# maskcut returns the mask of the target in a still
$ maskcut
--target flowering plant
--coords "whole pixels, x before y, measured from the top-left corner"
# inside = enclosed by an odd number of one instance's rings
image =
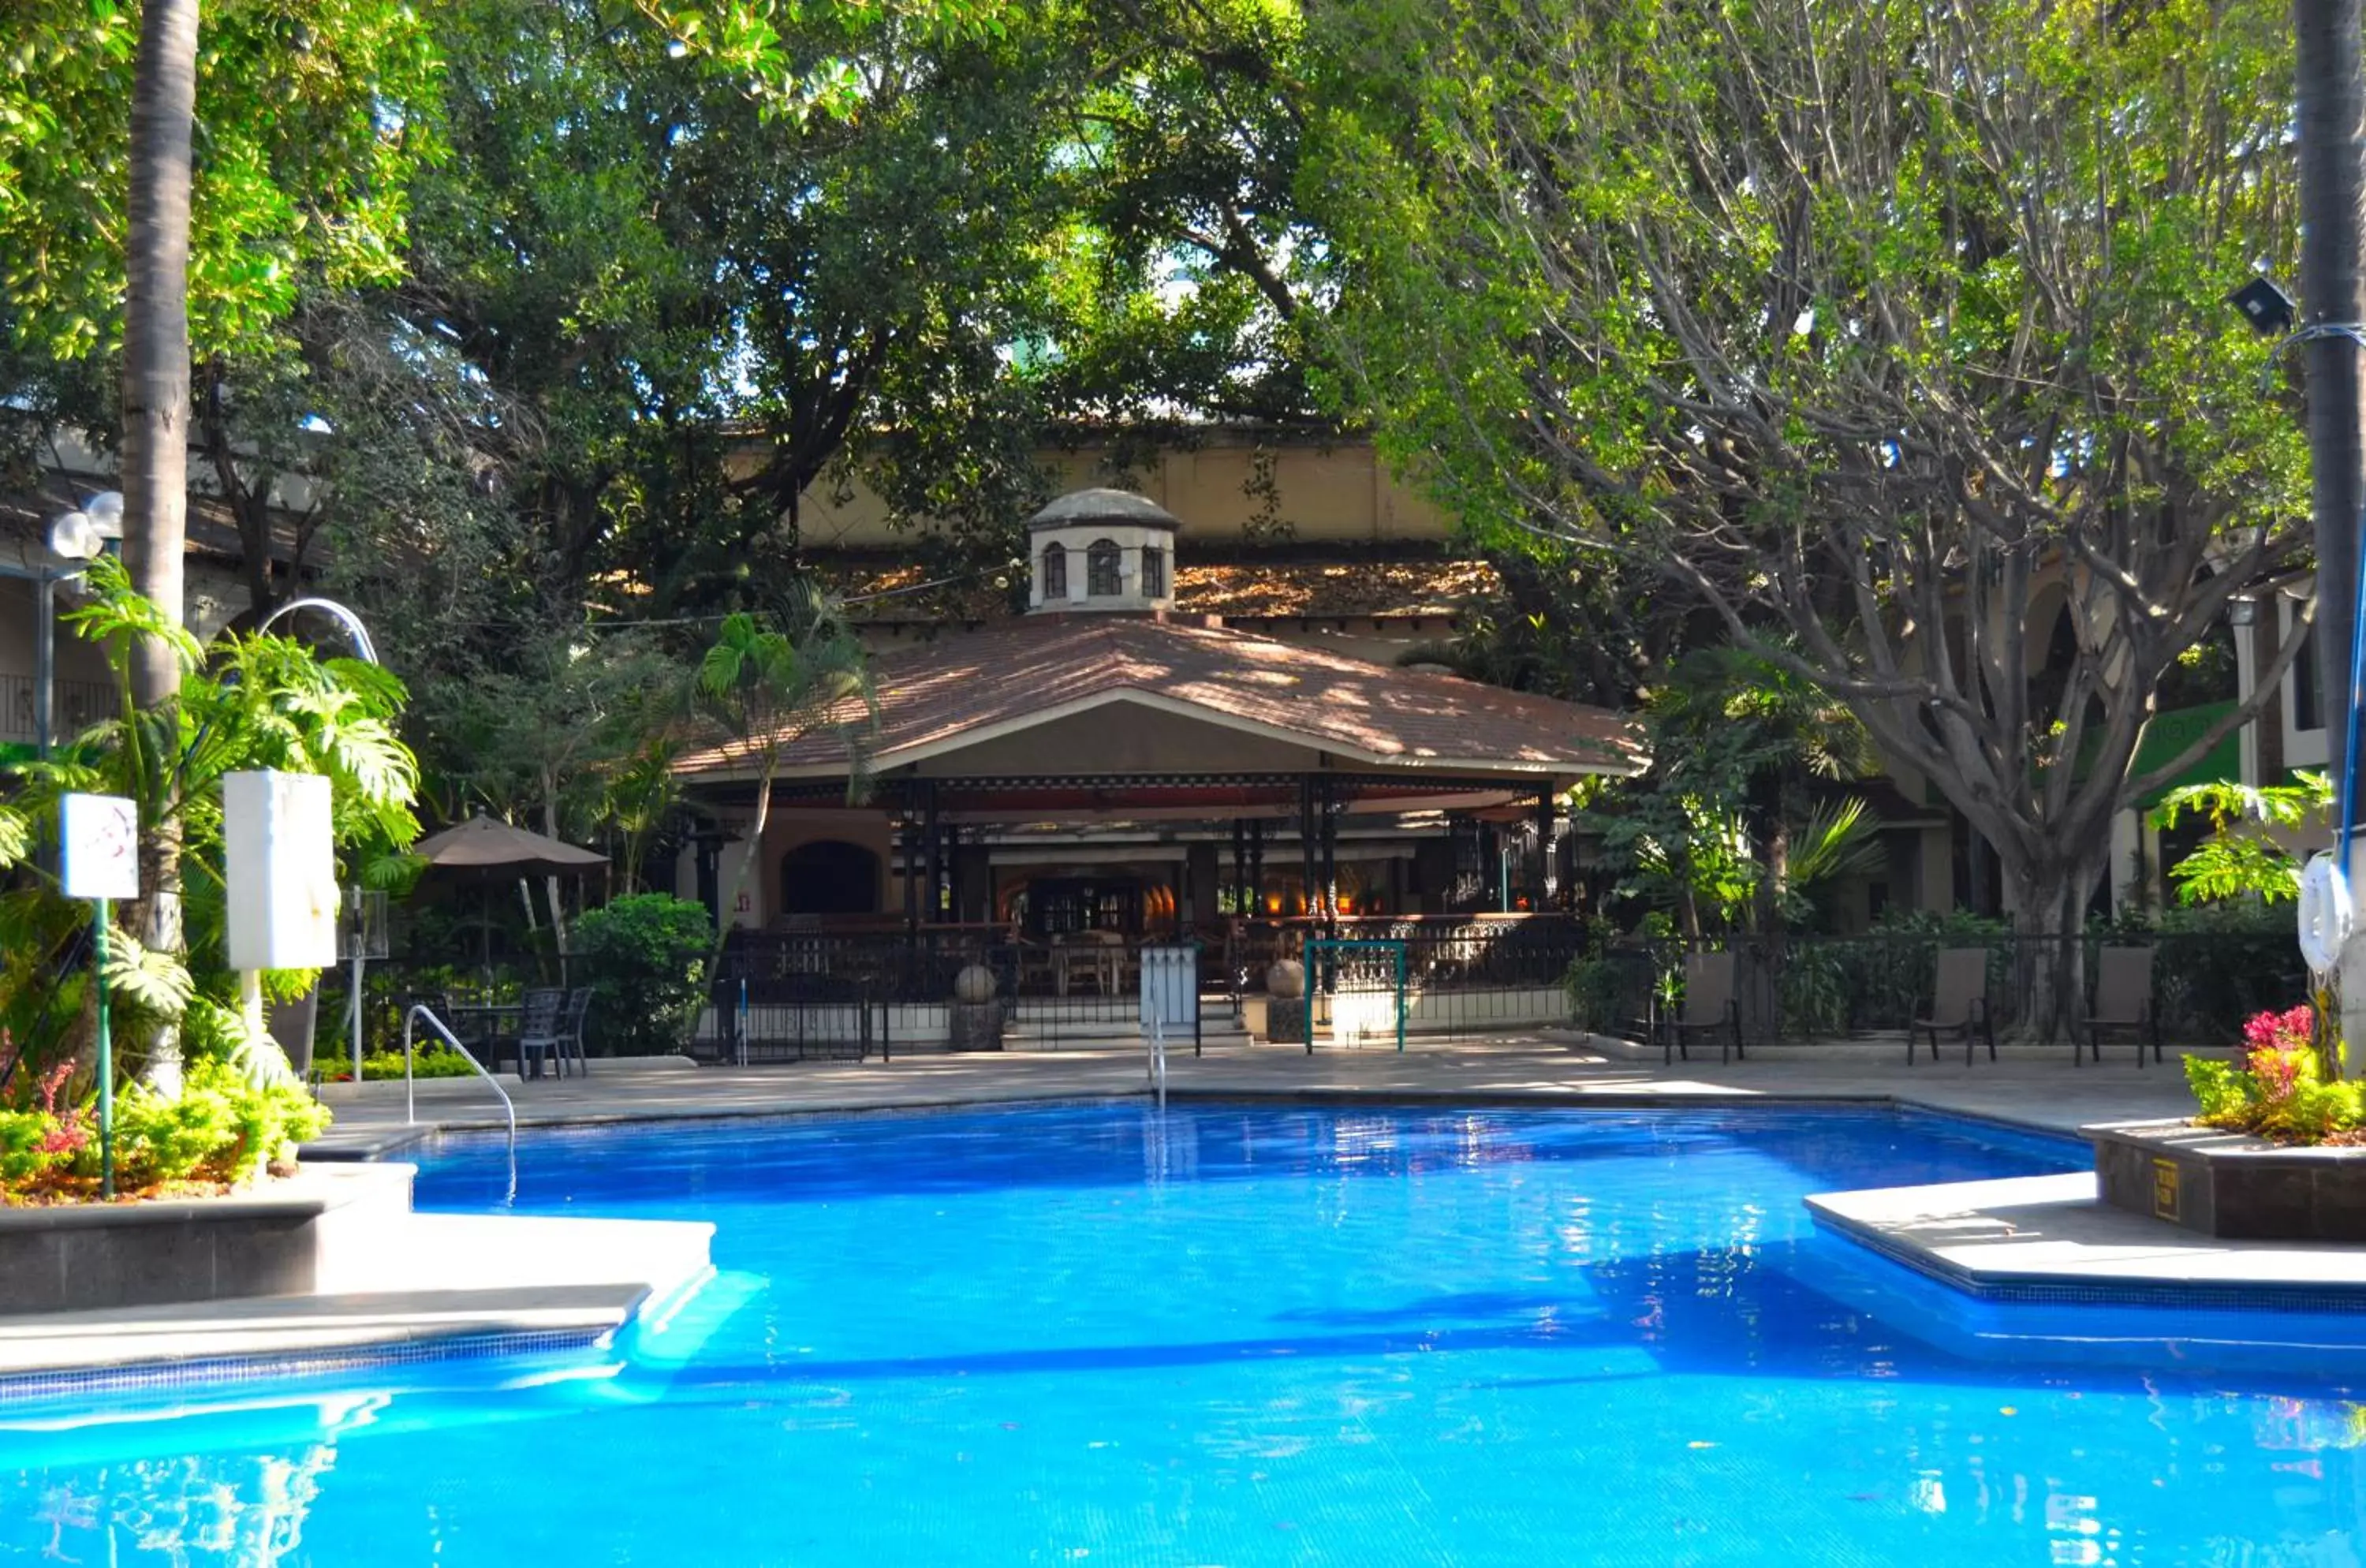
[[[2242,1059],[2231,1063],[2188,1055],[2184,1060],[2188,1080],[2199,1104],[2199,1124],[2252,1133],[2284,1143],[2366,1143],[2366,1084],[2332,1081],[2316,1043],[2318,1016],[2314,1007],[2304,1005],[2288,1010],[2258,1013],[2244,1025]]]

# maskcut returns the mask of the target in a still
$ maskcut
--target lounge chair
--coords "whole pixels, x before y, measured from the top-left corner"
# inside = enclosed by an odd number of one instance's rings
[[[2098,974],[2091,1010],[2085,1021],[2088,1046],[2096,1061],[2101,1062],[2101,1041],[2106,1032],[2133,1034],[2137,1042],[2136,1064],[2145,1065],[2145,1044],[2148,1039],[2156,1064],[2163,1060],[2159,1024],[2153,996],[2153,949],[2148,946],[2106,946],[2098,954]],[[2074,1032],[2074,1063],[2079,1045]]]
[[[1939,1036],[1942,1032],[1960,1032],[1965,1043],[1966,1066],[1974,1062],[1975,1031],[1986,1039],[1990,1061],[1998,1059],[1988,995],[1989,953],[1984,948],[1949,949],[1939,953],[1930,1016],[1914,1020],[1908,1030],[1910,1065],[1915,1060],[1917,1034],[1929,1034],[1932,1062],[1939,1059]]]
[[[1737,954],[1729,951],[1687,954],[1684,966],[1684,992],[1680,1010],[1664,1021],[1663,1062],[1672,1062],[1678,1055],[1689,1060],[1688,1037],[1694,1033],[1715,1032],[1719,1040],[1721,1063],[1746,1055],[1736,993]]]

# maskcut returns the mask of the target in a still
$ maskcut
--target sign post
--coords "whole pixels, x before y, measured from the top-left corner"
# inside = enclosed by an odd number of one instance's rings
[[[336,885],[331,784],[325,776],[267,771],[245,771],[223,775],[222,837],[228,897],[224,943],[228,965],[240,974],[242,1017],[251,1037],[266,1035],[260,973],[264,970],[320,970],[335,965],[341,896]]]
[[[114,1197],[112,1057],[110,1015],[106,975],[112,900],[138,897],[138,814],[135,801],[123,797],[68,793],[61,798],[60,829],[62,886],[67,897],[91,899],[94,906],[94,982],[96,988],[96,1050],[101,1148],[101,1193],[103,1200]]]

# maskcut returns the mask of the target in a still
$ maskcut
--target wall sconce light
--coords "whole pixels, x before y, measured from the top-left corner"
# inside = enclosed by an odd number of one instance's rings
[[[2281,335],[2290,333],[2297,318],[2297,309],[2293,300],[2272,281],[2264,276],[2259,276],[2227,296],[2227,300],[2241,310],[2254,330],[2262,335]]]
[[[2229,599],[2226,605],[2228,625],[2236,628],[2249,627],[2256,623],[2258,613],[2258,600],[2248,596],[2237,596]]]

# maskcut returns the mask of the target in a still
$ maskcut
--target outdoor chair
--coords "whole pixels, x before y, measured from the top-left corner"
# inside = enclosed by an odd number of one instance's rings
[[[1998,1059],[1988,995],[1989,953],[1984,948],[1949,949],[1939,953],[1930,1016],[1914,1020],[1908,1030],[1910,1066],[1916,1058],[1916,1035],[1928,1033],[1932,1062],[1939,1060],[1939,1036],[1942,1032],[1960,1032],[1965,1044],[1966,1066],[1974,1062],[1975,1032],[1986,1039],[1990,1061]]]
[[[2105,946],[2100,951],[2093,1004],[2085,1022],[2088,1048],[2100,1064],[2101,1038],[2107,1033],[2129,1034],[2136,1038],[2136,1065],[2145,1066],[2145,1046],[2148,1039],[2154,1063],[2163,1060],[2160,1030],[2153,995],[2153,949],[2148,946]],[[2074,1064],[2078,1059],[2078,1041],[2074,1032]]]
[[[584,1041],[584,1032],[593,989],[584,986],[569,992],[558,1030],[561,1044],[558,1055],[562,1077],[568,1057],[571,1055],[577,1072],[582,1076],[590,1076]]]
[[[1098,996],[1107,998],[1118,994],[1121,972],[1124,958],[1121,935],[1110,931],[1085,931],[1069,933],[1054,950],[1053,960],[1058,995],[1067,997],[1073,980],[1090,976]]]
[[[540,1077],[544,1057],[558,1055],[565,1048],[559,1027],[567,998],[565,991],[555,987],[532,989],[524,993],[516,1043],[518,1077],[526,1078],[529,1058],[533,1063],[535,1077]],[[563,1055],[560,1059],[560,1071],[564,1071]]]
[[[1678,1055],[1689,1061],[1688,1037],[1695,1033],[1714,1032],[1719,1041],[1721,1063],[1745,1055],[1737,993],[1737,954],[1729,951],[1687,954],[1684,965],[1684,992],[1680,1010],[1666,1021],[1663,1041],[1663,1062],[1673,1061]]]

